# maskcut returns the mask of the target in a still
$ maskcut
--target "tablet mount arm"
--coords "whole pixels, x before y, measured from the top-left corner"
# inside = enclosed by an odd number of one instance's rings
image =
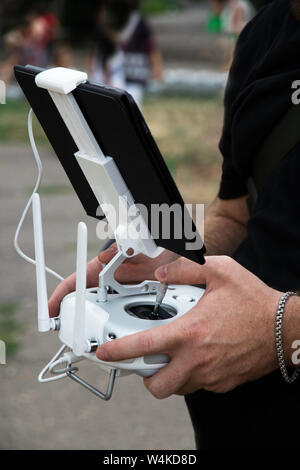
[[[118,268],[127,258],[120,250],[114,257],[102,270],[99,275],[99,293],[98,300],[101,302],[106,302],[109,290],[112,290],[123,296],[127,296],[134,295],[150,293],[156,293],[159,283],[156,281],[144,281],[137,285],[124,285],[119,283],[115,278],[115,272]]]

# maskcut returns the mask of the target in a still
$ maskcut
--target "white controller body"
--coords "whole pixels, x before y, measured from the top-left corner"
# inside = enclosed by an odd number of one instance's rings
[[[191,286],[181,285],[170,285],[164,299],[162,306],[168,306],[174,309],[175,314],[172,318],[161,320],[153,320],[141,319],[129,313],[128,309],[132,305],[146,305],[155,303],[155,294],[143,294],[128,296],[123,296],[119,294],[109,294],[106,302],[99,302],[97,288],[87,290],[85,305],[85,339],[89,342],[92,338],[100,345],[115,338],[122,338],[161,325],[166,325],[185,314],[195,306],[204,293],[203,289]],[[168,363],[169,359],[167,355],[155,355],[111,363],[100,361],[96,356],[95,352],[84,353],[84,357],[93,361],[106,370],[113,368],[118,370],[120,375],[135,373],[144,377],[151,376]],[[59,337],[62,343],[72,348],[73,342],[76,297],[74,292],[63,298],[59,315],[60,321]]]

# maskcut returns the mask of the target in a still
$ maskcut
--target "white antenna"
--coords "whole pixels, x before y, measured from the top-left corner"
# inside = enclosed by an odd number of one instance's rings
[[[40,198],[38,194],[34,193],[32,197],[33,220],[35,253],[36,265],[36,279],[37,291],[38,313],[38,330],[41,332],[45,332],[50,330],[50,322],[48,306],[48,300],[46,279],[45,260],[44,250],[43,233]]]
[[[85,293],[86,289],[87,261],[87,227],[85,223],[81,222],[78,224],[77,243],[77,252],[76,275],[76,301],[74,325],[73,336],[73,351],[78,356],[82,356],[86,349],[85,338]]]

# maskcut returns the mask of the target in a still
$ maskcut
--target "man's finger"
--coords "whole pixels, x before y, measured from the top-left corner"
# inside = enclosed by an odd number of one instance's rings
[[[105,264],[109,263],[116,253],[118,249],[116,243],[114,243],[108,247],[105,251],[101,252],[98,256],[99,261],[104,264]]]
[[[66,295],[75,290],[76,282],[76,275],[74,274],[68,278],[66,279],[60,284],[57,287],[50,298],[48,303],[49,313],[50,318],[56,317],[59,313],[60,307],[61,302]]]
[[[177,336],[172,324],[170,324],[152,328],[143,332],[131,335],[105,343],[99,347],[96,354],[99,359],[107,362],[131,359],[151,354],[166,353],[170,350],[177,341]]]
[[[116,243],[111,244],[106,250],[102,251],[98,256],[99,261],[104,264],[108,264],[111,260],[116,254],[118,250],[118,247]],[[145,260],[149,257],[144,256],[146,255],[139,254],[131,258],[128,258],[124,264],[124,266],[130,263],[130,265],[139,264],[146,261]]]
[[[166,398],[178,392],[176,391],[183,388],[188,380],[189,372],[187,368],[186,363],[183,363],[182,359],[175,359],[174,357],[168,365],[158,371],[154,376],[144,379],[144,383],[147,388],[156,398],[161,399]]]
[[[205,284],[207,280],[208,270],[206,265],[200,265],[185,258],[179,258],[179,259],[167,265],[158,268],[155,272],[155,276],[159,281],[168,283],[173,284]]]
[[[59,314],[60,306],[61,302],[66,295],[76,290],[76,273],[74,273],[67,278],[57,286],[48,302],[49,313],[50,317],[54,317]],[[98,283],[98,275],[102,268],[101,264],[97,257],[89,262],[87,266],[87,287],[95,287]]]

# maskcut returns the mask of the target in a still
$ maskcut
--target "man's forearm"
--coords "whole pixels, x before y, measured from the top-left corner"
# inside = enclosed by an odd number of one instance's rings
[[[246,236],[247,232],[246,227],[249,216],[246,204],[246,198],[242,198],[230,201],[223,201],[217,198],[208,208],[205,219],[205,243],[208,255],[221,255],[226,254],[230,256],[238,247]],[[283,343],[286,365],[294,366],[292,358],[296,355],[298,360],[300,360],[300,297],[293,296],[288,301],[284,313],[282,333],[283,335]],[[275,334],[276,308],[274,308],[274,352],[275,350]],[[279,298],[281,294],[278,292]]]
[[[247,233],[246,226],[249,216],[245,200],[245,198],[229,201],[223,201],[217,198],[209,207],[206,212],[204,230],[205,228],[205,244],[207,251],[207,255],[231,255],[238,247],[246,236]]]
[[[207,217],[205,220],[205,244],[207,251],[207,255],[232,255],[246,236],[246,227],[235,221],[222,216],[216,217]]]

